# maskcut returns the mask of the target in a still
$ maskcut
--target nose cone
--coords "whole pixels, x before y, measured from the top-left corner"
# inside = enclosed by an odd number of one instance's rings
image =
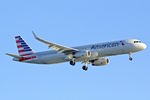
[[[143,43],[142,43],[138,45],[139,50],[143,50],[147,48],[147,45]]]
[[[147,45],[143,43],[136,43],[138,44],[134,44],[135,48],[135,51],[139,51],[143,50],[147,48]]]
[[[147,45],[143,43],[141,47],[142,47],[143,50],[147,48]]]

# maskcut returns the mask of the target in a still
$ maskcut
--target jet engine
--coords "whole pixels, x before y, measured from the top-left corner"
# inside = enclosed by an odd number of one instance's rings
[[[109,62],[110,62],[108,58],[100,58],[94,61],[92,61],[92,65],[95,66],[101,66],[109,64]]]

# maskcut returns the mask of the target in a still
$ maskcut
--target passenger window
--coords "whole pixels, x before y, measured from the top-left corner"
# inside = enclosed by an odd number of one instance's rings
[[[141,41],[134,41],[134,43],[141,43]]]
[[[134,43],[139,43],[136,41],[134,41]]]

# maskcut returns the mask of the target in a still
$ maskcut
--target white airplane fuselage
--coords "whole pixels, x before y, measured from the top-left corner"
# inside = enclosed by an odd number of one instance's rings
[[[76,57],[75,61],[78,62],[84,62],[84,59],[86,59],[85,53],[87,50],[91,52],[91,57],[88,58],[88,60],[94,60],[102,57],[106,57],[110,56],[126,54],[134,53],[145,49],[147,46],[139,40],[135,39],[130,39],[126,40],[116,41],[102,43],[87,45],[84,46],[72,47],[79,50],[79,52],[75,53],[74,56]],[[35,53],[32,55],[36,57],[33,59],[20,61],[23,62],[27,63],[42,64],[53,64],[66,62],[70,61],[69,57],[63,53],[59,53],[55,51],[52,50],[48,51],[47,51]],[[20,60],[16,58],[12,59],[15,61],[19,61]]]

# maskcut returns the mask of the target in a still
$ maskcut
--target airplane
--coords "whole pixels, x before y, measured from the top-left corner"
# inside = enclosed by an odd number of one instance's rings
[[[28,63],[37,64],[54,64],[68,62],[71,64],[69,65],[75,66],[76,62],[80,62],[85,65],[81,68],[85,71],[89,70],[87,65],[90,64],[93,66],[101,66],[109,64],[110,61],[108,57],[111,56],[126,54],[129,54],[129,60],[131,61],[133,60],[132,55],[132,53],[135,53],[143,50],[147,48],[147,45],[141,41],[137,39],[131,39],[115,41],[109,42],[99,43],[81,46],[74,47],[70,47],[64,46],[54,43],[47,41],[39,37],[33,32],[32,32],[34,36],[35,39],[47,45],[48,47],[54,49],[49,51],[39,52],[35,53],[26,43],[22,38],[21,36],[16,36],[15,38],[18,50],[19,55],[12,54],[10,53],[5,53],[8,55],[12,57],[13,57],[13,61]]]

